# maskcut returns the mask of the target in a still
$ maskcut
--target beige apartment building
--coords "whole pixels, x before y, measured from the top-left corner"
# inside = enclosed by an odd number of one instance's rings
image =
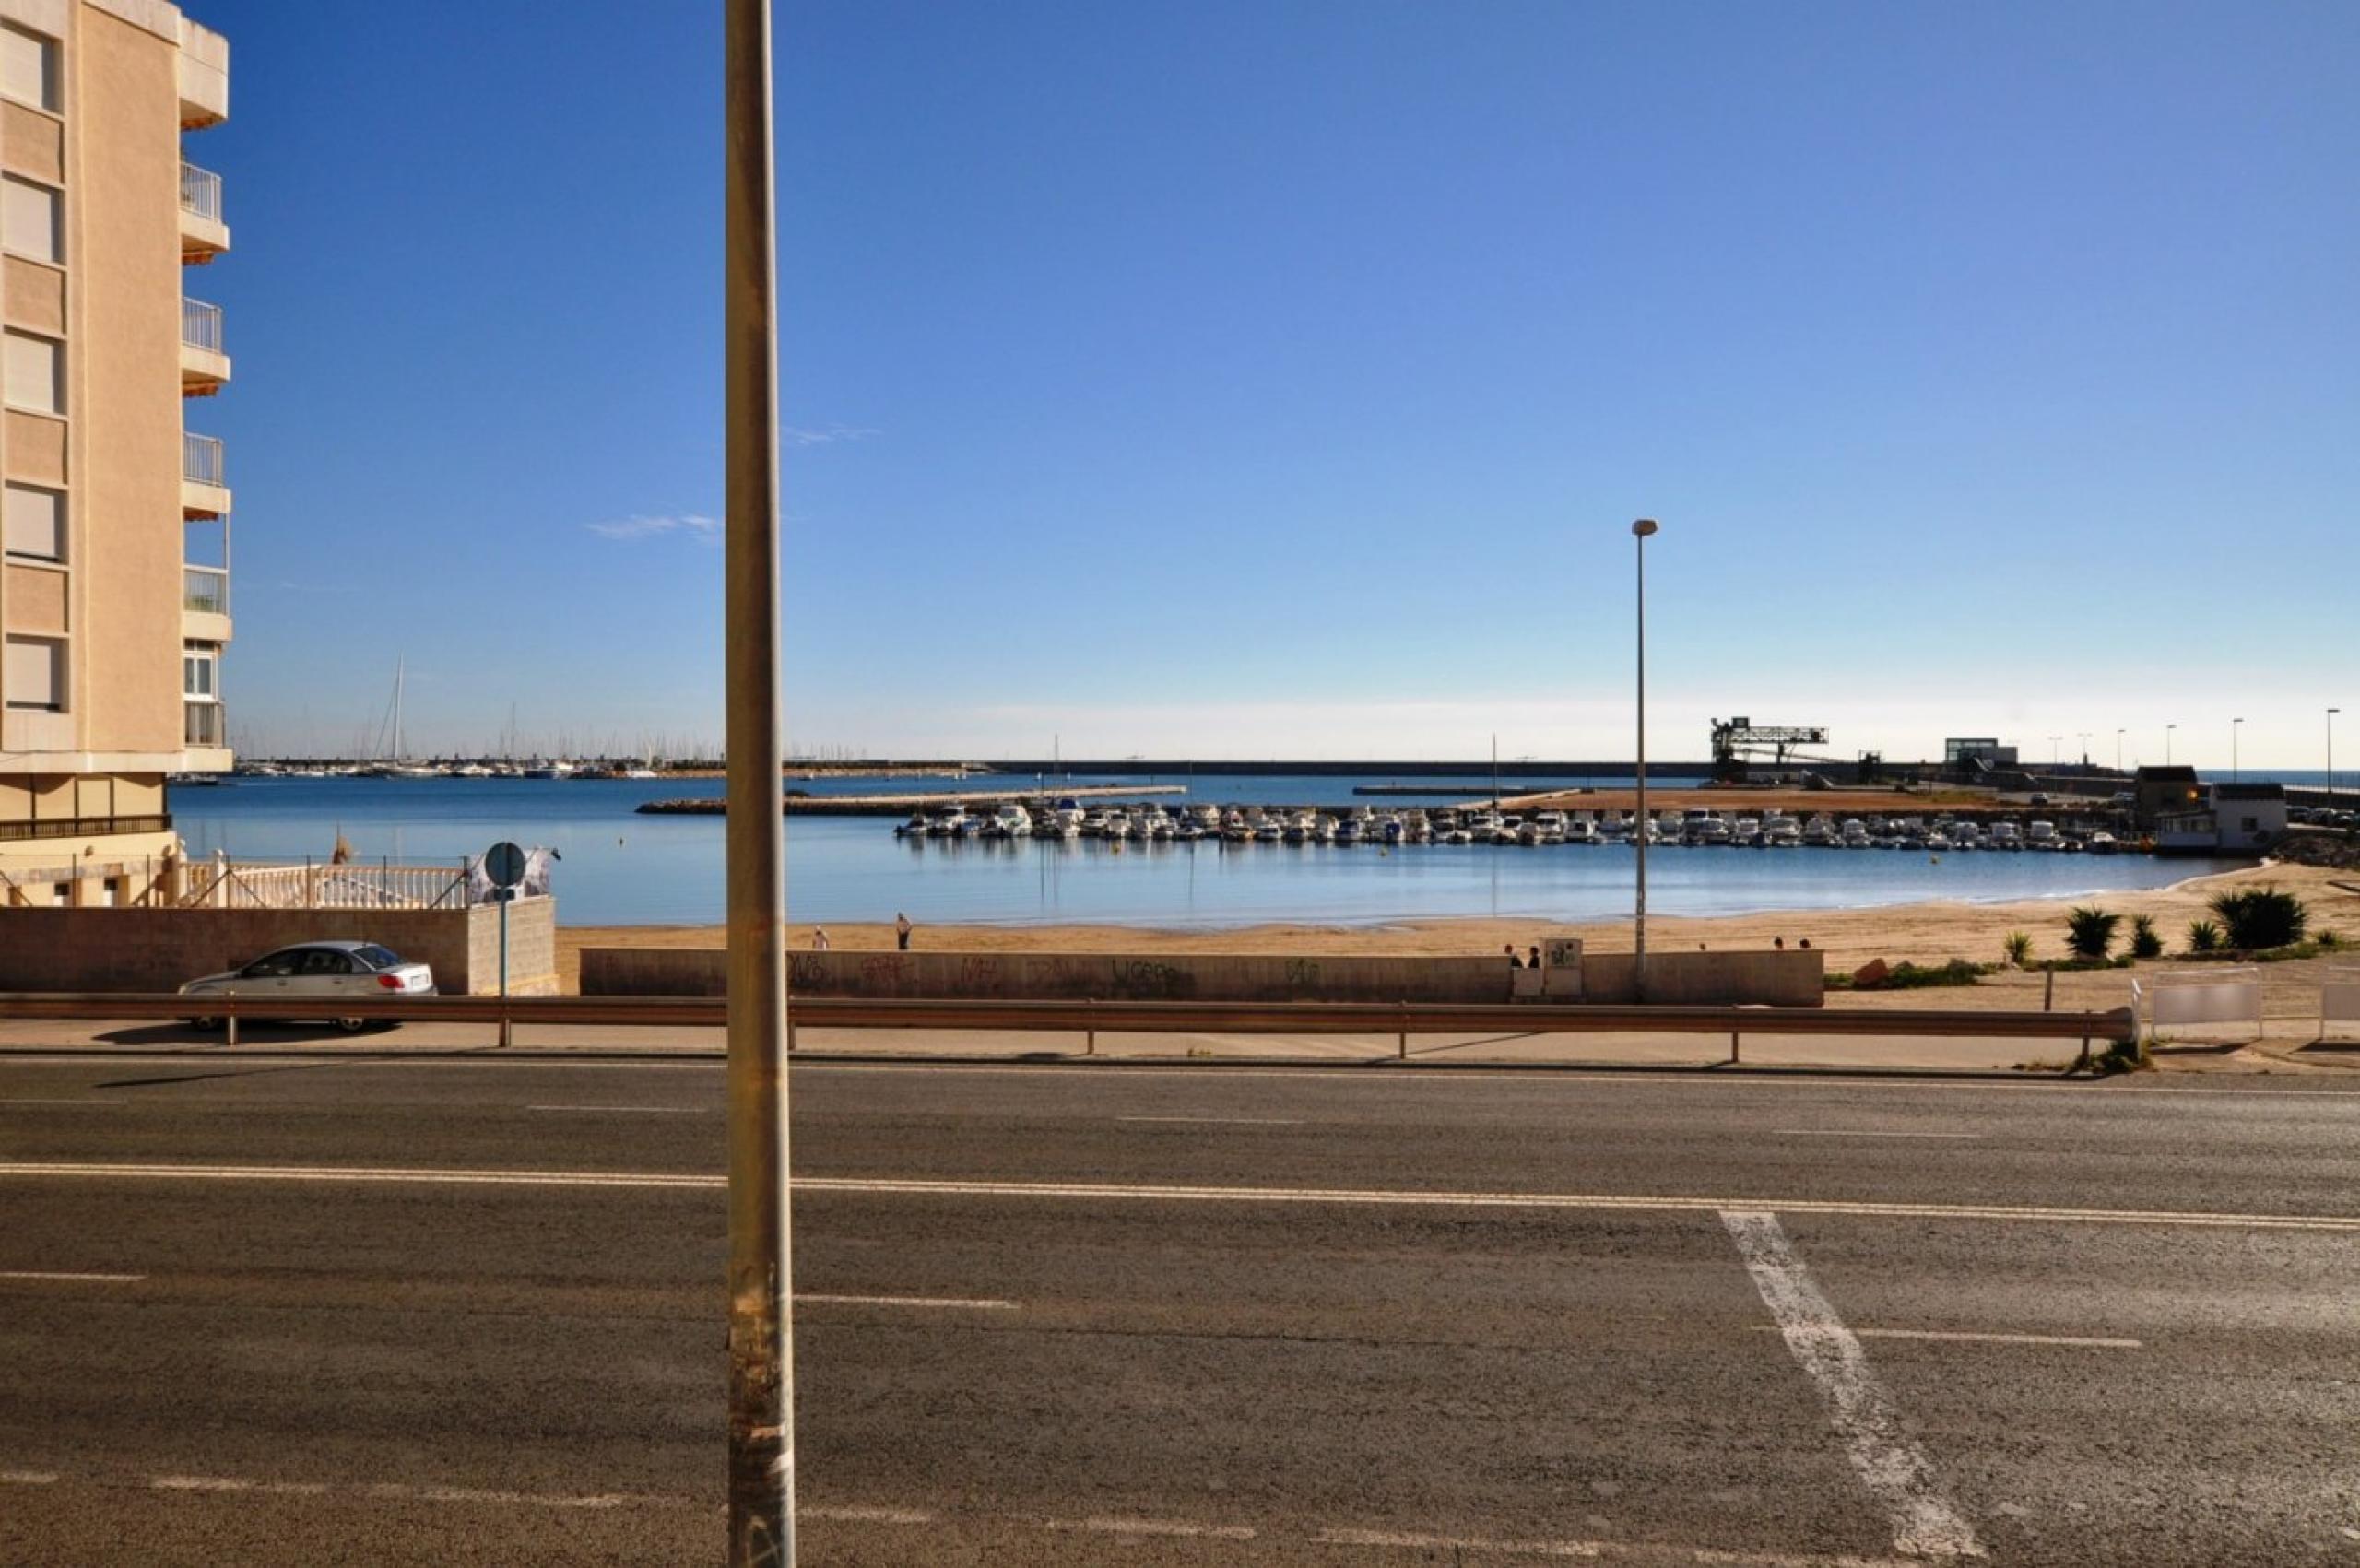
[[[229,248],[218,178],[183,158],[183,135],[222,122],[228,108],[227,42],[161,0],[0,0],[0,906],[142,902],[173,851],[166,775],[230,768],[220,666],[230,635],[228,538],[230,504],[220,442],[204,434],[203,410],[230,379],[219,310],[200,301],[203,269]]]

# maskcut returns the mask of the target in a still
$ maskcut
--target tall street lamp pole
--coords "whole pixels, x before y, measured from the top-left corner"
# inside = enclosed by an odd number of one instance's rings
[[[2118,726],[2115,733],[2116,743],[2115,751],[2116,758],[2115,770],[2118,774],[2122,770],[2122,739],[2126,730]]]
[[[2326,784],[2331,808],[2333,802],[2336,784],[2332,757],[2332,719],[2342,711],[2337,707],[2330,707],[2326,710]]]
[[[2239,742],[2240,729],[2244,721],[2240,716],[2232,720],[2233,759],[2233,782],[2239,782],[2241,778]]]
[[[1634,539],[1636,576],[1636,751],[1634,768],[1637,818],[1634,837],[1636,874],[1634,984],[1635,999],[1644,1002],[1646,996],[1646,860],[1649,823],[1646,802],[1646,664],[1644,549],[1646,538],[1658,532],[1658,525],[1654,519],[1635,520],[1630,527]]]
[[[2172,760],[2173,733],[2177,727],[2176,724],[2166,724],[2166,753],[2165,765],[2170,765]]]
[[[725,82],[726,585],[726,852],[727,1410],[727,1562],[731,1568],[793,1568],[796,1562],[788,1137],[780,704],[778,405],[771,3],[767,0],[726,0]]]

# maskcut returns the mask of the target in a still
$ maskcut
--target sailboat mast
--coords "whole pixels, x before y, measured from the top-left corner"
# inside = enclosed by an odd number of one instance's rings
[[[394,760],[397,762],[407,759],[406,737],[404,727],[404,692],[406,675],[404,660],[397,655],[396,684],[395,697],[394,724]]]

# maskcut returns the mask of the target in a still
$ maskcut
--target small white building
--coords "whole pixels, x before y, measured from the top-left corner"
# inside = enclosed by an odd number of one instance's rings
[[[2260,854],[2283,835],[2289,823],[2283,786],[2276,784],[2223,784],[2205,786],[2205,803],[2201,808],[2163,814],[2157,819],[2154,846],[2159,854]]]

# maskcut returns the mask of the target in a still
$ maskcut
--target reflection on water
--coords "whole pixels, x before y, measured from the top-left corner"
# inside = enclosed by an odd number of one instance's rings
[[[824,922],[890,920],[900,910],[920,922],[1104,922],[1152,925],[1221,925],[1286,920],[1355,924],[1469,915],[1586,920],[1627,913],[1634,877],[1632,852],[1620,846],[1375,846],[894,839],[891,818],[796,817],[788,820],[788,901],[794,917]],[[176,828],[195,853],[254,859],[326,858],[340,831],[360,858],[454,862],[503,839],[557,848],[560,917],[575,925],[717,923],[722,919],[725,823],[719,817],[634,816],[642,799],[721,793],[721,781],[287,780],[174,790]],[[2222,862],[2123,855],[1974,853],[1939,857],[1900,851],[1658,849],[1648,856],[1651,913],[1702,915],[1894,903],[1938,898],[1987,902],[2157,886],[2223,867]],[[1185,798],[1343,803],[1354,780],[1223,778]],[[859,780],[866,790],[912,786],[907,781]]]

